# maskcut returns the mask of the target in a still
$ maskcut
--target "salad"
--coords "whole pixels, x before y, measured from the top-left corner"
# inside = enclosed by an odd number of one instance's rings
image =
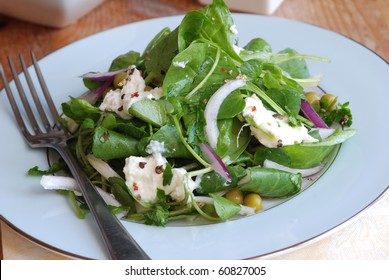
[[[251,215],[262,211],[262,199],[268,200],[291,197],[301,191],[303,179],[318,173],[330,162],[331,156],[342,143],[354,135],[356,130],[351,128],[352,115],[347,103],[339,103],[335,95],[323,92],[319,87],[320,77],[310,75],[306,60],[328,63],[326,58],[301,53],[289,48],[276,53],[264,38],[254,38],[242,48],[238,43],[238,29],[224,0],[215,0],[209,6],[186,14],[178,27],[173,30],[165,28],[155,35],[142,53],[132,50],[115,58],[109,68],[101,72],[88,72],[81,78],[89,90],[87,94],[62,104],[63,116],[61,120],[70,135],[68,143],[86,173],[115,213],[122,213],[124,219],[143,222],[149,225],[166,226],[171,220],[204,218],[211,221],[224,221],[239,216]],[[66,165],[59,160],[46,171],[33,167],[28,173],[42,175],[41,184],[48,189],[55,189],[69,196],[79,217],[84,217],[88,212],[87,206],[74,180],[67,175]]]

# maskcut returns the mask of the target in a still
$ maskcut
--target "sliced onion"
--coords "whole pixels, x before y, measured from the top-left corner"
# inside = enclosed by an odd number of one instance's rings
[[[105,81],[110,80],[112,81],[117,74],[120,73],[127,71],[127,68],[109,72],[91,72],[81,75],[81,79],[82,78],[94,81]]]
[[[75,195],[80,196],[82,195],[80,191],[79,187],[77,183],[73,178],[64,176],[44,175],[43,175],[41,179],[40,183],[45,189],[50,190],[63,190],[74,191]],[[96,187],[97,190],[105,202],[106,204],[114,206],[121,206],[121,204],[109,193],[105,191],[100,188]]]
[[[205,109],[204,116],[206,121],[205,130],[206,135],[209,143],[212,148],[215,148],[218,140],[219,132],[217,125],[217,117],[219,109],[225,99],[230,93],[246,84],[245,80],[239,79],[234,79],[236,80],[229,81],[217,90],[211,97],[208,101]]]
[[[99,173],[106,179],[110,178],[111,177],[116,177],[120,178],[120,176],[111,168],[109,164],[102,160],[97,158],[94,156],[90,154],[89,153],[86,157],[90,165]]]
[[[308,101],[304,100],[302,100],[301,103],[301,110],[304,114],[316,127],[321,128],[328,128],[328,126],[326,124],[317,113],[313,108]]]
[[[211,165],[212,169],[219,174],[228,181],[232,180],[231,176],[229,173],[227,168],[221,159],[213,150],[209,145],[205,143],[200,143],[199,146],[204,155],[207,160]]]
[[[307,177],[315,174],[319,172],[324,166],[325,165],[320,165],[318,166],[306,169],[295,169],[284,166],[272,161],[266,159],[264,162],[263,167],[268,168],[272,168],[288,172],[295,173],[301,173],[302,177]]]

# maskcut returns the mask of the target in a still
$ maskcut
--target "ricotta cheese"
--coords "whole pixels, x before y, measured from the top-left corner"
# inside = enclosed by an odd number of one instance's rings
[[[245,99],[246,104],[242,114],[250,126],[251,132],[254,137],[257,138],[260,143],[267,147],[272,148],[302,143],[317,142],[318,140],[309,135],[307,129],[303,125],[295,126],[289,125],[288,117],[282,116],[266,109],[263,105],[262,101],[255,95],[254,95]]]
[[[152,99],[160,99],[163,93],[161,88],[158,87],[151,90],[145,90],[146,87],[145,82],[139,70],[133,67],[131,70],[132,74],[127,78],[125,83],[122,89],[115,89],[110,91],[105,95],[104,99],[99,108],[102,111],[114,112],[122,118],[125,119],[131,119],[132,115],[128,113],[128,109],[136,102],[147,98]]]
[[[151,204],[155,203],[157,199],[157,190],[162,189],[166,195],[170,195],[173,200],[178,201],[182,201],[185,197],[184,177],[187,172],[185,169],[179,168],[173,168],[172,170],[173,176],[170,184],[163,186],[163,173],[166,167],[167,161],[161,154],[164,150],[164,146],[162,142],[154,141],[152,140],[145,150],[152,155],[145,157],[141,157],[131,156],[126,159],[123,171],[125,175],[126,184],[130,191],[137,200],[142,203]]]

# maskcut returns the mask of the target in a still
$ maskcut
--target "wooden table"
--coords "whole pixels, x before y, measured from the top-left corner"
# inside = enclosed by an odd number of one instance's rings
[[[0,64],[7,65],[6,56],[15,56],[19,53],[27,54],[33,49],[38,59],[42,58],[50,53],[71,43],[92,34],[121,25],[141,20],[164,16],[183,14],[187,11],[203,7],[195,0],[107,0],[74,24],[61,29],[57,29],[28,23],[5,17],[0,15]],[[389,6],[387,0],[350,0],[346,1],[338,0],[286,0],[273,15],[288,18],[314,24],[340,33],[366,46],[389,62]],[[314,243],[282,255],[269,257],[273,259],[389,259],[389,243],[387,238],[389,234],[389,199],[388,195],[362,215],[348,223],[341,229]],[[17,232],[8,222],[2,221],[0,235],[0,258],[5,259],[67,259],[72,257],[54,251]],[[0,89],[4,86],[0,83]]]

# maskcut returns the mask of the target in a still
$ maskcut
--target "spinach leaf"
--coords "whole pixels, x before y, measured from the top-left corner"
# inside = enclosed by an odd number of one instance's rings
[[[228,7],[223,0],[214,0],[212,4],[201,10],[190,12],[186,14],[179,27],[178,43],[180,52],[187,48],[191,43],[199,39],[204,39],[215,43],[222,48],[233,59],[240,62],[242,61],[238,54],[235,51],[233,46],[238,44],[238,39],[237,34],[233,31],[234,23]]]
[[[299,59],[295,58],[297,59],[293,59],[280,63],[279,66],[285,71],[293,78],[303,79],[306,78],[310,77],[310,73],[309,72],[308,67],[304,59]],[[284,54],[288,54],[293,55],[298,54],[298,52],[290,48],[288,48],[278,53]]]
[[[184,102],[197,103],[207,99],[218,89],[223,85],[225,80],[235,78],[238,74],[238,70],[233,62],[226,53],[217,46],[208,42],[200,41],[195,41],[188,48],[181,52],[173,59],[173,63],[166,75],[163,85],[163,91],[168,100],[180,97]]]
[[[300,173],[296,174],[270,168],[254,167],[250,167],[247,169],[250,177],[250,181],[239,186],[239,190],[258,193],[260,196],[268,198],[280,198],[292,196],[300,191],[302,182],[302,178]]]
[[[207,194],[226,190],[237,187],[237,183],[246,175],[246,170],[242,167],[238,165],[234,166],[226,166],[231,176],[231,181],[229,182],[219,174],[213,171],[203,175],[199,187],[195,190],[199,194]]]
[[[178,28],[177,28],[166,35],[163,33],[150,48],[146,53],[144,62],[145,66],[146,77],[145,80],[147,84],[150,83],[156,86],[161,86],[168,70],[172,62],[172,60],[178,52]]]
[[[230,160],[234,160],[240,156],[244,152],[248,145],[251,139],[251,134],[250,129],[241,122],[236,118],[231,119],[218,120],[219,135],[217,144],[215,152],[221,157],[229,156]]]
[[[113,60],[109,68],[109,72],[127,68],[128,67],[132,65],[138,65],[138,64],[140,57],[140,52],[130,51],[117,57]]]
[[[241,206],[223,197],[213,194],[209,194],[213,199],[214,200],[214,204],[217,216],[222,220],[226,220],[234,216],[241,210]]]
[[[338,148],[341,143],[345,141],[356,133],[356,130],[352,129],[342,130],[338,129],[330,136],[323,141],[310,143],[304,143],[296,145],[284,146],[281,148],[262,148],[257,151],[254,157],[254,161],[261,165],[266,158],[270,160],[291,168],[304,169],[320,165],[334,150]]]
[[[244,96],[239,92],[241,91],[235,91],[230,94],[227,97],[223,102],[219,109],[217,118],[220,120],[221,119],[227,119],[232,118],[236,116],[242,112],[245,107],[245,105]]]
[[[270,44],[265,40],[262,38],[255,38],[251,40],[250,40],[248,44],[243,48],[246,50],[256,52],[261,52],[272,53],[272,48]]]

